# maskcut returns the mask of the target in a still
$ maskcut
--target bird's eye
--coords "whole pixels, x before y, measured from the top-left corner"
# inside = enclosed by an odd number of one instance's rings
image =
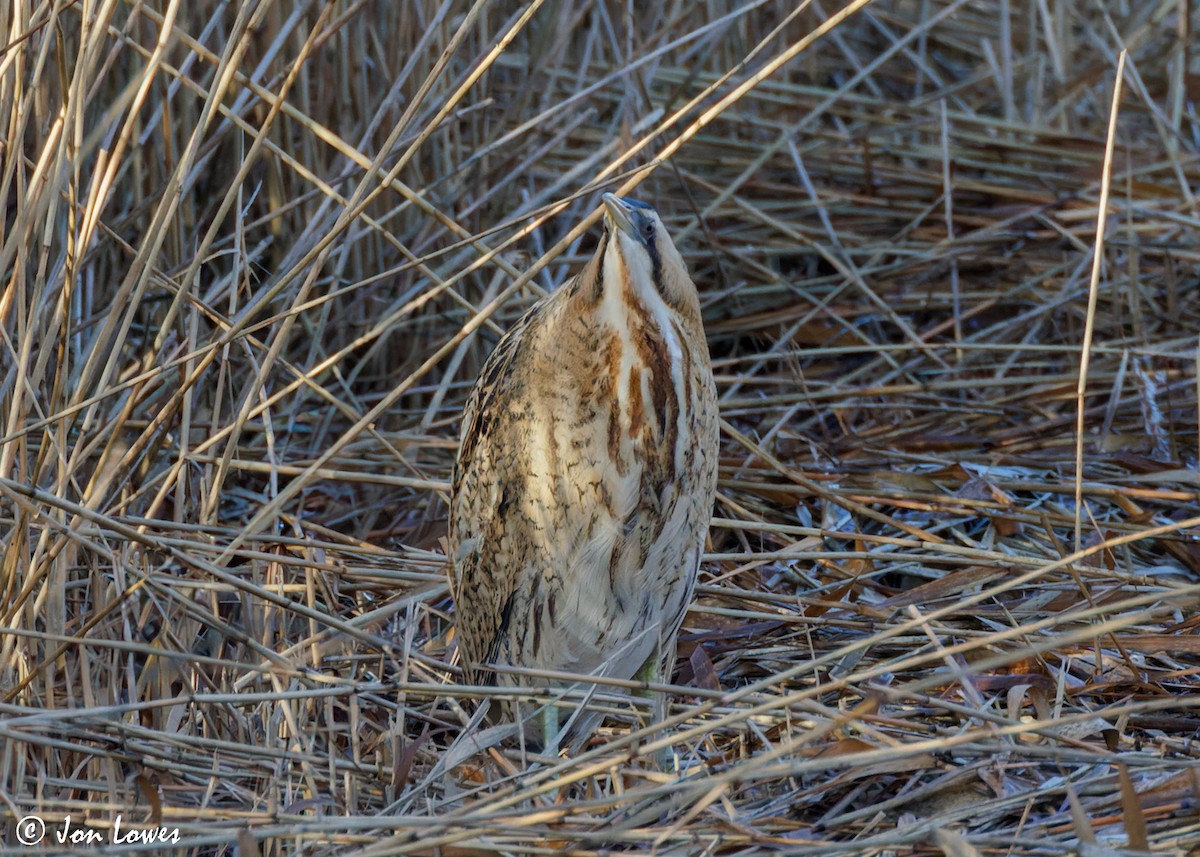
[[[645,220],[642,225],[642,230],[643,236],[647,239],[652,239],[655,234],[655,223],[651,220]]]

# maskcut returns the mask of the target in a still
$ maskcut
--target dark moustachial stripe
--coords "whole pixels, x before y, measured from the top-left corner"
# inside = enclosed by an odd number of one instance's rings
[[[643,242],[651,262],[651,268],[652,282],[656,290],[665,300],[666,296],[663,289],[662,276],[662,261],[657,242],[657,236],[651,236],[650,240]]]

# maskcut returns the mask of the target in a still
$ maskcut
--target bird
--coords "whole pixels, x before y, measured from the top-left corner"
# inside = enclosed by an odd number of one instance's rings
[[[677,635],[693,596],[716,491],[719,433],[718,402],[697,289],[658,212],[642,201],[604,193],[604,232],[595,251],[581,271],[537,302],[503,335],[484,364],[465,406],[452,476],[447,547],[460,665],[466,682],[473,685],[565,687],[570,683],[528,679],[504,670],[505,666],[619,679],[656,680],[674,665]],[[514,703],[504,703],[504,720],[526,722],[522,734],[542,742],[543,752],[557,752],[563,714],[547,705],[538,718],[522,717]],[[602,718],[593,715],[567,722],[563,735],[593,733]]]

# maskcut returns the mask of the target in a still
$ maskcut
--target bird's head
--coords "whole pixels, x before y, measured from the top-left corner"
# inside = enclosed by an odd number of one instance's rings
[[[646,203],[631,198],[605,194],[602,198],[606,210],[605,225],[609,238],[606,243],[604,264],[625,272],[636,290],[651,289],[668,305],[678,310],[698,313],[698,298],[684,261],[654,209]]]

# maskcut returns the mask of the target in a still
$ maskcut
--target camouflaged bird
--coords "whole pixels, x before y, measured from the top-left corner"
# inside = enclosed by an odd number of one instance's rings
[[[500,341],[484,367],[466,406],[453,478],[448,547],[460,653],[466,681],[512,687],[545,684],[487,668],[493,664],[620,678],[653,678],[673,664],[676,636],[693,593],[714,498],[718,449],[718,406],[697,293],[683,260],[655,211],[643,202],[605,194],[605,235],[583,271],[532,307]],[[557,746],[558,717],[542,722],[544,743]]]

